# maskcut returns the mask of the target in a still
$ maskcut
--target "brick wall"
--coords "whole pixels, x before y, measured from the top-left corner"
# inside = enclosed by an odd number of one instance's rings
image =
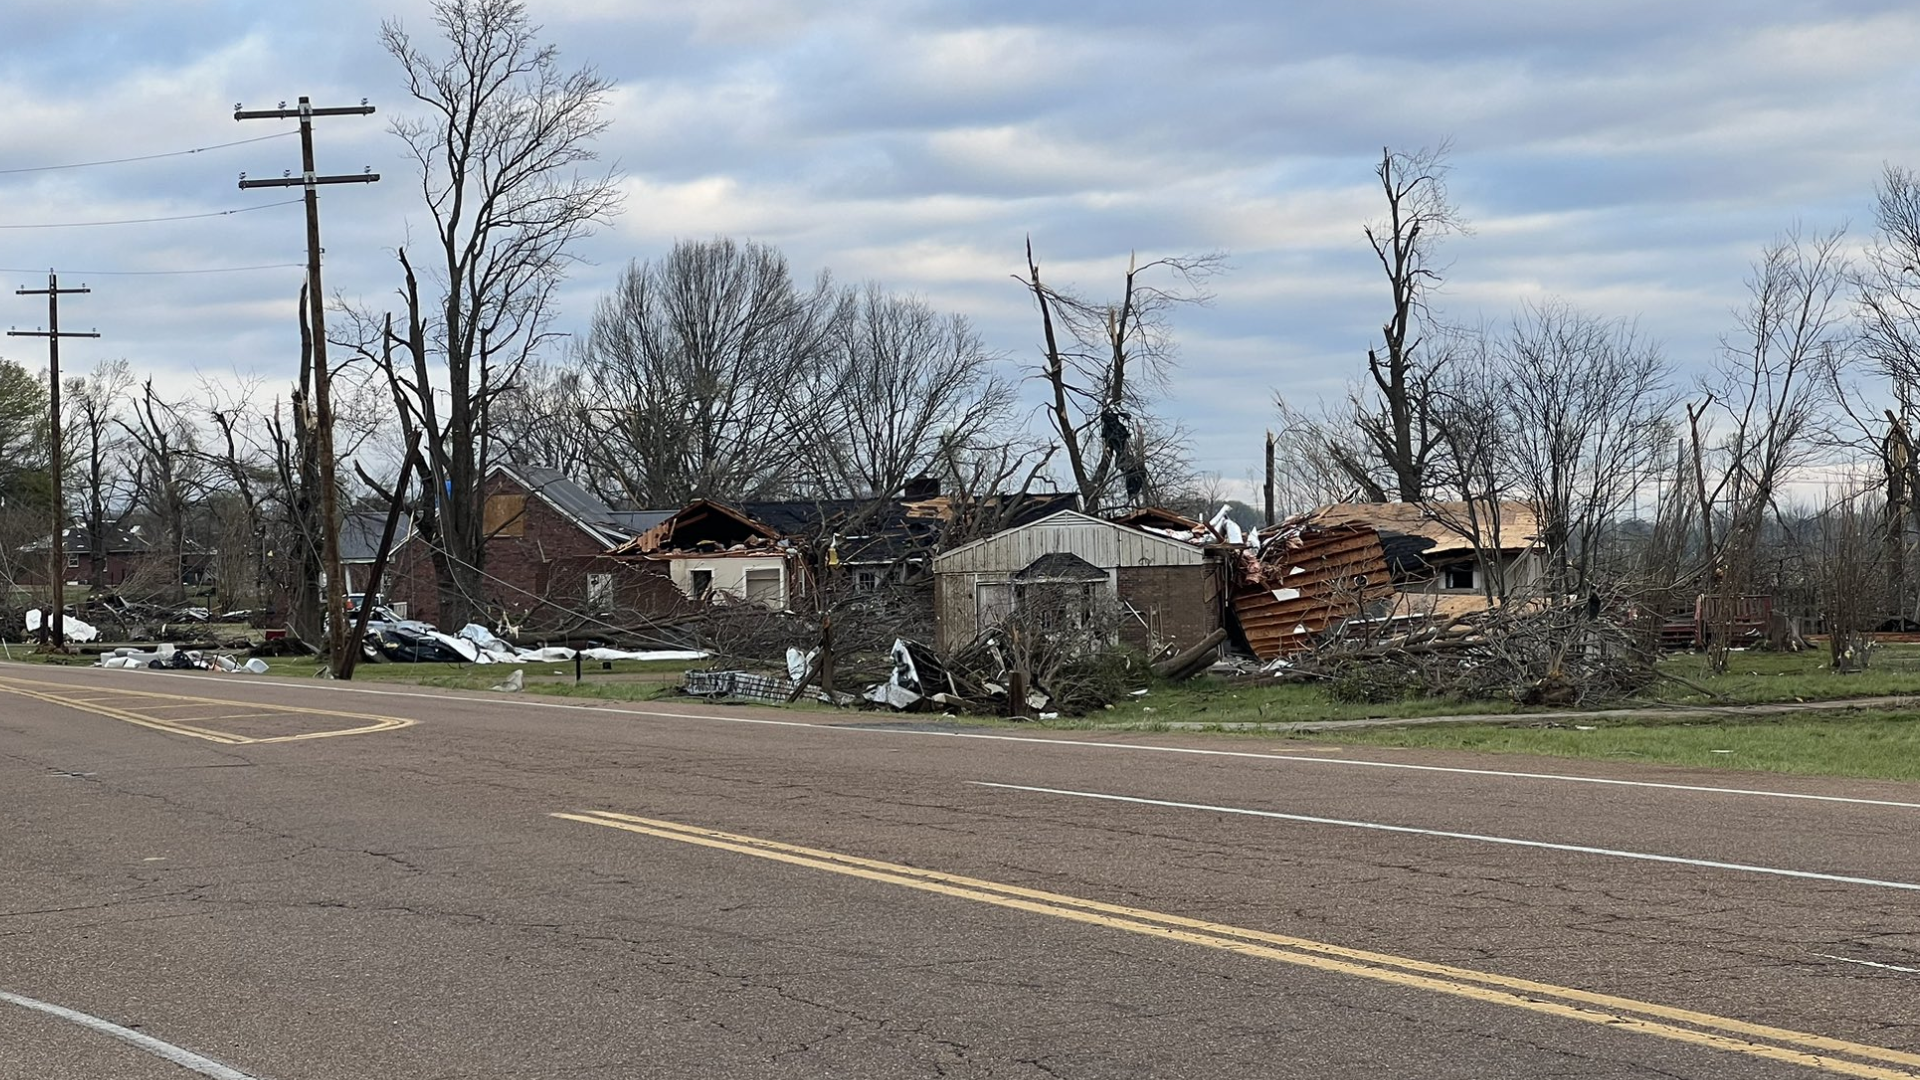
[[[557,622],[561,616],[555,605],[572,608],[585,598],[585,571],[556,577],[555,567],[598,558],[607,546],[505,473],[497,473],[485,484],[485,496],[523,497],[517,513],[495,521],[496,531],[486,541],[484,604],[488,618],[504,617],[515,624]],[[416,536],[395,549],[382,590],[390,600],[407,603],[409,617],[438,624],[440,612],[437,578],[428,546]]]
[[[1211,561],[1198,565],[1170,567],[1120,567],[1117,571],[1117,592],[1123,608],[1122,639],[1157,656],[1192,647],[1222,624],[1222,594],[1219,565]]]

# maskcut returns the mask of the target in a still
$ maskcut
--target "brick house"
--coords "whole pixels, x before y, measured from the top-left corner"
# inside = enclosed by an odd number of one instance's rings
[[[667,517],[666,511],[618,511],[555,468],[504,464],[493,467],[482,487],[486,580],[480,606],[492,621],[530,629],[555,630],[626,624],[636,613],[657,614],[679,607],[681,594],[660,568],[609,558],[605,553]],[[383,591],[390,601],[406,604],[408,617],[436,623],[441,615],[437,580],[428,543],[415,529],[394,548]]]
[[[153,537],[142,524],[124,527],[111,527],[105,531],[104,557],[97,580],[91,555],[92,541],[88,529],[78,525],[67,527],[62,538],[66,585],[105,591],[128,589],[138,592],[164,593],[180,585],[196,587],[212,583],[214,556],[189,536],[176,571],[171,557],[156,548]],[[49,539],[43,537],[20,547],[17,585],[44,588],[48,582]]]

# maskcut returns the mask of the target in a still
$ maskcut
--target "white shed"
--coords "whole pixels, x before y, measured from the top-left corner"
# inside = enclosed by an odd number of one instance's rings
[[[1064,511],[955,548],[934,558],[936,645],[944,650],[963,644],[1017,608],[1023,585],[1034,582],[1079,582],[1117,604],[1122,616],[1121,637],[1151,653],[1195,644],[1220,625],[1223,590],[1220,568],[1202,547],[1072,511]]]

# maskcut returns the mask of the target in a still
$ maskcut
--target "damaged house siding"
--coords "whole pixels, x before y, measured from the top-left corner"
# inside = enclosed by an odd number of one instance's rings
[[[698,557],[694,556],[662,557],[669,568],[673,582],[687,598],[694,600],[717,600],[723,595],[734,601],[750,603],[773,610],[786,610],[790,605],[788,556],[772,555]]]
[[[1247,645],[1263,661],[1309,649],[1350,619],[1378,625],[1444,622],[1470,617],[1538,588],[1546,575],[1533,511],[1523,503],[1476,504],[1438,503],[1331,504],[1286,522],[1259,552],[1243,556],[1231,604]]]

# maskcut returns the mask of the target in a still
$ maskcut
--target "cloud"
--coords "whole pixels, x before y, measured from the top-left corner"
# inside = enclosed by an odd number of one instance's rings
[[[1558,295],[1598,314],[1634,317],[1683,365],[1711,356],[1758,248],[1788,224],[1866,226],[1877,172],[1920,138],[1909,59],[1920,45],[1920,14],[1904,3],[1635,1],[1582,6],[1402,0],[1277,6],[1245,0],[1045,6],[1008,1],[855,0],[829,5],[770,0],[543,0],[532,11],[568,64],[591,64],[616,81],[600,158],[622,169],[627,213],[587,242],[563,297],[562,329],[583,331],[593,300],[631,259],[657,258],[677,239],[729,234],[780,244],[801,276],[830,268],[841,281],[879,280],[969,315],[1010,362],[1031,362],[1038,334],[1017,274],[1030,236],[1050,278],[1105,296],[1129,255],[1225,250],[1233,271],[1213,282],[1214,304],[1177,314],[1184,365],[1167,408],[1194,428],[1203,466],[1237,478],[1271,416],[1270,395],[1338,398],[1384,315],[1385,291],[1358,227],[1379,212],[1372,169],[1382,148],[1453,142],[1452,192],[1474,229],[1445,243],[1444,315],[1497,323],[1523,299]],[[381,184],[323,193],[329,289],[377,306],[391,302],[394,248],[426,240],[425,214],[388,121],[415,111],[377,34],[394,17],[425,44],[435,33],[427,0],[345,0],[322,9],[84,2],[10,12],[0,63],[2,169],[208,146],[271,131],[230,120],[234,102],[373,100],[377,118],[325,123],[319,144],[325,171],[379,170]],[[93,305],[109,348],[188,387],[195,369],[246,367],[287,378],[297,269],[228,275],[96,278]],[[235,190],[236,174],[271,175],[298,163],[288,139],[127,166],[0,175],[0,224],[170,216],[259,206],[282,195]],[[149,271],[300,262],[303,240],[297,207],[178,222],[88,230],[0,230],[0,267]]]

